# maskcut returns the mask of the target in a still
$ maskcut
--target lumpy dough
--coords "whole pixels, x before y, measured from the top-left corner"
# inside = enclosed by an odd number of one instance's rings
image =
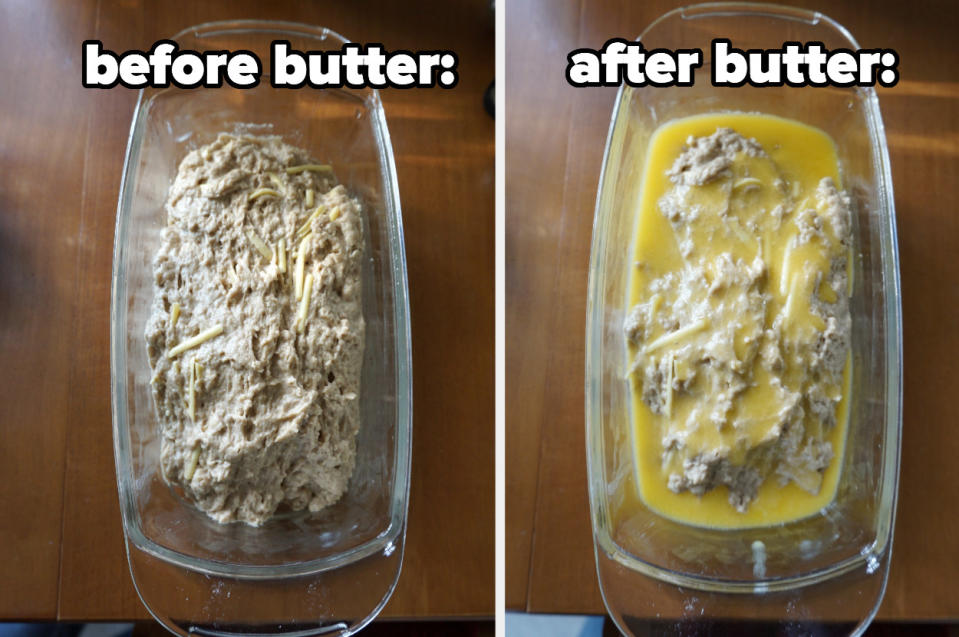
[[[221,134],[214,142],[190,152],[181,163],[165,205],[168,218],[154,262],[154,300],[146,328],[147,349],[153,374],[151,382],[161,433],[161,470],[165,479],[217,522],[243,521],[257,526],[283,510],[316,512],[336,502],[345,492],[355,465],[364,338],[361,273],[364,246],[360,204],[335,179],[329,166],[319,166],[307,153],[274,137],[252,137]],[[296,299],[298,250],[304,234],[302,295]],[[200,344],[178,352],[193,336],[214,333]]]
[[[671,185],[657,205],[674,232],[683,266],[652,278],[625,319],[625,332],[634,354],[631,372],[638,382],[641,399],[655,415],[661,437],[663,474],[671,491],[702,494],[724,484],[729,490],[729,503],[742,513],[748,509],[765,479],[793,482],[810,493],[817,493],[834,452],[826,437],[835,423],[850,339],[847,260],[850,235],[850,202],[829,177],[821,179],[812,196],[797,201],[785,175],[755,140],[748,139],[729,128],[719,128],[711,136],[691,137],[667,174]],[[762,235],[788,232],[793,232],[782,255],[776,254]],[[776,277],[770,274],[770,263],[776,263]],[[740,246],[738,254],[723,246]]]

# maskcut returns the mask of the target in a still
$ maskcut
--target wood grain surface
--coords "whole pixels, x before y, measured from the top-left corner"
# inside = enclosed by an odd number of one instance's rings
[[[0,90],[0,358],[5,366],[0,391],[0,618],[110,620],[148,617],[133,588],[126,564],[114,473],[109,386],[109,293],[116,205],[124,156],[136,92],[121,88],[105,91],[83,89],[80,83],[81,41],[97,37],[111,50],[144,49],[188,26],[208,21],[241,18],[282,19],[326,26],[353,40],[382,42],[388,50],[454,49],[459,55],[460,84],[454,89],[385,90],[381,94],[394,145],[405,226],[412,312],[414,425],[410,512],[403,573],[383,617],[481,617],[493,614],[493,334],[494,122],[482,108],[482,96],[494,73],[493,16],[486,0],[452,3],[424,0],[414,10],[406,4],[372,0],[344,3],[173,0],[168,2],[13,0],[0,3],[0,64],[5,84]]]
[[[538,612],[604,613],[595,573],[587,497],[583,418],[584,354],[587,270],[596,188],[615,89],[570,89],[563,80],[567,52],[578,47],[597,47],[613,36],[633,38],[657,17],[678,4],[659,1],[602,0],[560,3],[546,0],[514,0],[507,5],[507,407],[507,607]],[[959,438],[954,434],[956,378],[959,374],[959,338],[953,321],[959,301],[959,217],[954,210],[959,188],[959,56],[953,44],[959,25],[959,5],[949,2],[905,3],[886,1],[819,4],[797,1],[798,5],[821,9],[850,29],[862,47],[890,47],[900,52],[902,81],[896,87],[879,91],[892,162],[901,261],[904,331],[904,428],[898,513],[891,571],[880,619],[956,619],[959,615],[956,568],[959,558],[959,509],[951,504],[959,479]]]

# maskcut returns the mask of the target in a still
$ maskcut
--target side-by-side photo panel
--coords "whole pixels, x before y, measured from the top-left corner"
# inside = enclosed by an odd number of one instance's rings
[[[495,618],[494,449],[495,12],[489,1],[351,2],[42,1],[5,3],[0,10],[0,67],[8,84],[0,93],[0,357],[5,366],[0,387],[0,634],[4,637],[285,634],[298,635],[493,635]]]
[[[959,104],[954,73],[937,52],[948,47],[954,8],[904,7],[885,1],[865,12],[855,3],[776,5],[721,3],[684,6],[599,0],[576,4],[516,0],[507,4],[506,125],[506,628],[509,635],[864,634],[932,634],[949,629],[959,598],[941,591],[957,581],[944,557],[959,555],[959,545],[932,528],[951,523],[937,496],[957,480],[950,461],[948,390],[957,341],[938,324],[957,305],[952,283],[959,273],[949,257],[959,238],[953,216],[935,193],[954,193],[959,175]]]

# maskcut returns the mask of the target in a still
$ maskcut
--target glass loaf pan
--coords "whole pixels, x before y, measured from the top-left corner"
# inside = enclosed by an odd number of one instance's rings
[[[711,38],[728,37],[740,49],[781,47],[785,41],[822,41],[827,48],[860,48],[845,28],[819,13],[769,5],[718,3],[679,8],[655,20],[640,37],[645,48],[699,48],[706,52],[706,64],[698,70],[693,88],[620,88],[612,115],[596,205],[591,253],[586,336],[586,432],[590,500],[596,562],[602,593],[609,612],[621,629],[631,633],[648,629],[651,622],[666,635],[734,622],[763,620],[771,631],[800,629],[799,635],[815,624],[842,634],[863,631],[875,613],[883,593],[890,556],[897,487],[901,424],[901,313],[894,205],[887,146],[876,95],[873,89],[712,87],[708,57]],[[844,185],[854,197],[852,381],[848,435],[836,499],[815,516],[774,527],[728,531],[687,526],[655,514],[639,500],[633,459],[629,385],[625,377],[628,353],[622,327],[627,309],[629,268],[643,170],[650,136],[659,125],[684,116],[723,111],[762,112],[798,120],[826,131],[837,142]],[[753,543],[761,540],[765,548],[765,575],[754,576]]]
[[[118,207],[112,287],[111,348],[114,443],[119,496],[131,575],[145,607],[167,628],[181,634],[271,633],[352,634],[368,623],[385,604],[396,584],[402,560],[408,500],[411,439],[411,378],[408,288],[400,205],[392,148],[380,98],[376,90],[274,90],[265,75],[256,89],[146,89],[140,93],[131,128]],[[164,200],[180,161],[187,152],[213,140],[223,130],[277,135],[333,165],[338,177],[362,202],[367,241],[363,275],[363,312],[366,324],[366,344],[361,383],[361,426],[357,441],[357,465],[346,494],[339,502],[315,515],[282,516],[258,528],[240,524],[220,525],[173,493],[159,473],[160,438],[151,392],[144,331],[152,300],[152,263],[166,219]],[[172,38],[183,50],[250,50],[266,61],[272,39],[287,39],[296,50],[339,49],[347,40],[324,28],[283,22],[234,21],[204,24],[184,30]]]

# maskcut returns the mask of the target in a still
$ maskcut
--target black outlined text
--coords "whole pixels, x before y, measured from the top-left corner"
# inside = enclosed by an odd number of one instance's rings
[[[692,86],[694,69],[702,66],[702,51],[697,49],[672,51],[664,49],[645,50],[641,43],[628,41],[622,38],[615,38],[607,41],[599,51],[588,49],[577,49],[569,53],[566,71],[567,81],[574,86],[617,86],[624,82],[631,86]]]
[[[168,40],[161,40],[155,43],[149,53],[137,50],[131,50],[119,55],[104,48],[100,40],[85,40],[82,48],[83,86],[87,88],[112,88],[118,84],[128,88],[167,88],[172,84],[183,89],[200,87],[213,88],[222,86],[224,79],[232,86],[238,88],[250,88],[258,85],[262,70],[261,63],[252,52],[244,50],[233,51],[206,51],[201,53],[194,51],[180,50],[175,42]]]
[[[277,40],[272,43],[271,51],[270,82],[273,87],[300,88],[307,85],[314,88],[340,87],[361,88],[365,87],[378,88],[430,88],[438,85],[443,88],[453,88],[458,82],[457,68],[458,58],[453,51],[422,51],[415,53],[404,51],[386,52],[383,45],[375,42],[364,45],[352,43],[345,44],[339,51],[317,51],[301,52],[292,49],[289,41]]]
[[[358,44],[346,43],[338,50],[301,52],[292,49],[289,40],[277,40],[270,43],[270,85],[279,88],[299,88],[307,85],[313,88],[427,88],[431,87],[452,88],[459,82],[456,52],[445,50],[387,52],[381,43]],[[204,51],[180,50],[172,40],[159,40],[148,52],[133,50],[118,54],[104,48],[100,40],[85,40],[82,46],[82,85],[87,88],[112,88],[118,85],[136,89],[148,87],[166,88],[172,85],[180,88],[221,87],[224,81],[236,88],[250,88],[258,86],[263,73],[263,64],[252,51]]]
[[[898,81],[898,54],[892,49],[861,49],[857,51],[846,49],[827,50],[822,42],[787,42],[779,49],[752,49],[745,51],[733,47],[730,39],[716,38],[711,43],[712,60],[711,79],[713,86],[782,86],[786,85],[796,87],[809,86],[868,87],[877,84],[888,87],[894,86]]]
[[[736,87],[748,84],[755,87],[778,86],[808,86],[869,87],[878,84],[887,87],[895,86],[899,79],[899,54],[893,49],[828,50],[822,42],[785,42],[779,49],[752,49],[744,51],[734,47],[730,39],[716,38],[710,42],[710,80],[713,86]],[[691,86],[695,83],[695,70],[703,66],[704,56],[701,49],[645,49],[641,43],[613,37],[598,50],[584,48],[571,51],[567,56],[566,78],[568,83],[577,87],[612,86]]]

